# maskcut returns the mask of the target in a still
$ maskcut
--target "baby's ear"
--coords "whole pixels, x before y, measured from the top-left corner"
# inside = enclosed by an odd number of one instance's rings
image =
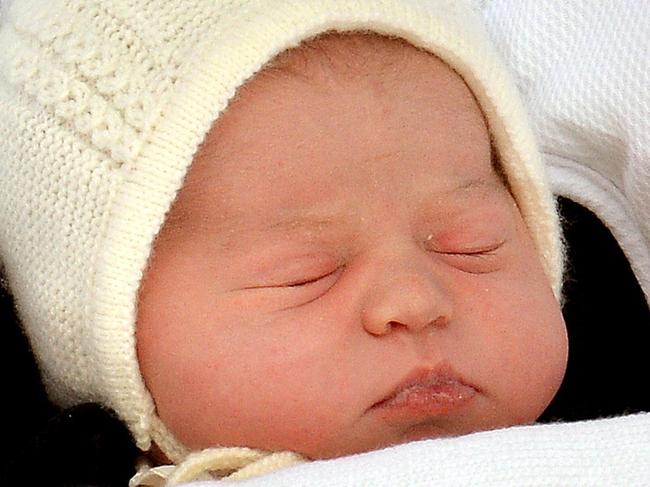
[[[126,426],[110,411],[97,404],[88,403],[76,406],[62,411],[50,419],[42,430],[28,442],[22,450],[13,453],[9,463],[0,471],[0,485],[42,485],[66,487],[122,487],[127,485],[130,478],[134,475],[138,451]]]

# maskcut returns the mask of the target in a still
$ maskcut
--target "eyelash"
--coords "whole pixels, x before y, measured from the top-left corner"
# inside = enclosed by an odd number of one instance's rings
[[[448,251],[434,250],[434,252],[443,255],[459,256],[478,257],[495,255],[497,252],[503,245],[506,241],[500,241],[498,243],[488,247],[477,250],[455,251]]]
[[[476,251],[458,252],[445,252],[439,251],[436,253],[443,255],[457,256],[464,257],[477,257],[477,258],[495,255],[497,252],[498,248],[492,248],[492,249]]]
[[[458,270],[472,274],[483,274],[492,272],[496,270],[500,259],[495,258],[500,254],[499,250],[505,242],[501,242],[496,245],[491,246],[487,248],[462,252],[446,252],[436,251],[437,254],[449,259],[449,265],[458,269]]]
[[[487,257],[495,255],[502,246],[504,242],[498,242],[500,243],[484,249],[461,252],[448,252],[436,251],[438,254],[450,256],[477,258]],[[277,287],[288,288],[297,288],[317,283],[331,276],[337,272],[340,268],[336,268],[330,272],[316,277],[292,281],[278,285]]]
[[[339,268],[337,268],[332,271],[328,273],[312,278],[293,281],[279,285],[278,287],[283,287],[294,288],[303,286],[307,286],[311,284],[314,284],[326,278],[331,276],[339,270]]]
[[[437,254],[449,256],[477,258],[487,257],[495,255],[505,242],[501,241],[495,245],[483,249],[460,252],[455,252],[433,251]],[[340,268],[337,267],[330,272],[311,278],[297,280],[279,284],[273,287],[286,288],[294,288],[305,287],[319,282],[329,277],[338,272]]]

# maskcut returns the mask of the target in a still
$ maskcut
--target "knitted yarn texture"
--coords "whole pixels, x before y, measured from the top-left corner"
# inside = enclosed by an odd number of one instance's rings
[[[650,56],[650,3],[631,0],[603,0],[596,9],[590,2],[566,2],[559,0],[494,0],[489,2],[484,12],[488,29],[516,80],[530,113],[533,129],[537,135],[554,193],[566,196],[593,211],[608,227],[625,253],[650,304]]]
[[[135,346],[135,323],[138,289],[155,238],[200,143],[240,86],[279,53],[319,33],[331,30],[367,30],[399,37],[442,58],[463,77],[482,107],[508,181],[541,257],[547,275],[558,297],[563,266],[558,222],[537,149],[516,91],[493,51],[480,20],[470,3],[454,0],[419,2],[415,0],[102,0],[22,0],[11,4],[0,32],[0,178],[0,252],[22,323],[30,340],[51,399],[64,407],[83,402],[98,402],[115,410],[128,426],[141,450],[149,449],[152,438],[173,461],[180,461],[186,453],[155,415],[154,405],[140,375]]]
[[[594,421],[513,427],[501,430],[483,431],[461,437],[421,441],[333,460],[310,462],[244,481],[237,485],[248,487],[292,487],[296,485],[314,487],[356,487],[361,486],[384,487],[456,487],[461,486],[484,487],[561,487],[570,486],[593,487],[647,487],[650,476],[650,413]],[[209,481],[192,483],[192,487],[219,487],[226,483]]]

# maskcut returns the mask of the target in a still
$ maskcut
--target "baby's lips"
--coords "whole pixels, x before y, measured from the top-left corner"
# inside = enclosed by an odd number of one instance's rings
[[[413,371],[384,398],[373,405],[370,409],[378,412],[386,420],[400,422],[406,420],[419,420],[453,413],[468,404],[479,393],[478,389],[466,382],[448,366],[440,366],[433,369],[419,368]]]

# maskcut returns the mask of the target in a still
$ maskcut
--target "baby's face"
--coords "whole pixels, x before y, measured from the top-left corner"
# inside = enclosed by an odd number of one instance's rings
[[[245,446],[270,450],[293,450],[312,458],[334,457],[417,439],[451,435],[535,421],[555,394],[565,370],[567,347],[563,320],[515,202],[492,166],[489,134],[476,102],[462,80],[437,58],[398,43],[375,41],[357,75],[344,74],[315,60],[308,77],[275,72],[252,79],[217,123],[199,152],[158,240],[140,295],[137,336],[140,367],[161,418],[188,447]],[[397,60],[382,67],[373,57]]]

